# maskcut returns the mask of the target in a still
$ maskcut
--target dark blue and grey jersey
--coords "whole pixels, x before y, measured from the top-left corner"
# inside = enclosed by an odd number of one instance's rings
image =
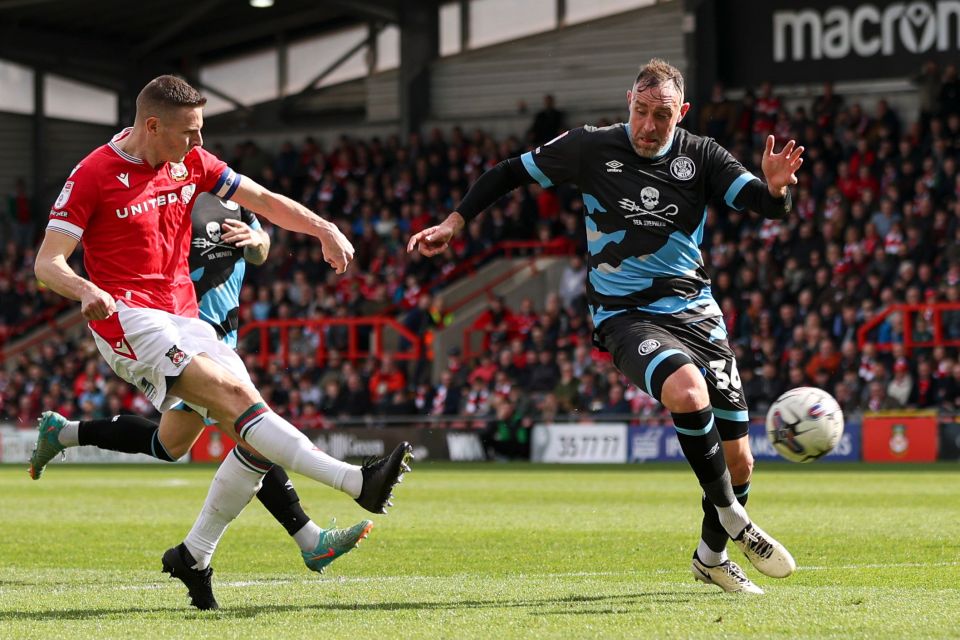
[[[685,324],[722,314],[712,295],[699,246],[703,240],[707,202],[723,200],[728,206],[739,209],[736,197],[747,183],[757,179],[713,139],[700,137],[677,127],[669,151],[654,159],[641,158],[634,150],[629,138],[629,125],[622,123],[602,128],[587,126],[571,130],[520,158],[527,171],[543,188],[566,182],[577,184],[582,194],[589,254],[588,301],[595,326],[613,316],[630,310]]]
[[[198,197],[192,213],[193,232],[189,262],[200,311],[200,318],[213,326],[221,340],[235,349],[237,342],[239,299],[246,265],[244,249],[221,241],[223,221],[228,218],[239,219],[254,229],[261,229],[259,222],[254,214],[231,201],[222,200],[205,192]]]

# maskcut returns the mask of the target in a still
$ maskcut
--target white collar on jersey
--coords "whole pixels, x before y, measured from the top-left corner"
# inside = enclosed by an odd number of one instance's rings
[[[113,136],[108,144],[110,148],[122,158],[130,162],[138,164],[144,164],[143,160],[125,152],[118,147],[116,143],[129,135],[132,131],[132,127],[128,127]]]

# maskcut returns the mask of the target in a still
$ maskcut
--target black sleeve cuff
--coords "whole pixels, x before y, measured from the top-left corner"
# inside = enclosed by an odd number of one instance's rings
[[[529,184],[535,182],[523,167],[519,158],[510,158],[499,163],[494,167],[483,174],[470,188],[456,209],[466,222],[470,221],[499,199],[514,189],[524,184]]]
[[[792,194],[789,186],[784,198],[776,198],[771,195],[765,182],[759,180],[753,180],[746,184],[738,195],[734,203],[739,208],[745,208],[758,213],[766,218],[775,219],[781,219],[792,211]]]

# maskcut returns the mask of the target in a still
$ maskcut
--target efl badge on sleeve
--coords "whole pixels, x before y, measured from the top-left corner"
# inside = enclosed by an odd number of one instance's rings
[[[67,203],[71,195],[74,184],[74,182],[67,180],[65,183],[54,205],[54,209],[62,209]]]

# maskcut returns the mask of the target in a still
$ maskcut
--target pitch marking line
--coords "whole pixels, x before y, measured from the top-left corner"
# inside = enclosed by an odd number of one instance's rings
[[[248,580],[217,583],[216,588],[238,588],[256,586],[268,586],[294,584],[301,585],[323,585],[331,582],[342,583],[372,583],[445,580],[481,577],[470,574],[447,576],[424,576],[420,575],[367,577],[337,577],[332,580],[299,579]],[[920,563],[879,563],[855,565],[821,566],[799,566],[798,571],[852,570],[941,567],[960,566],[960,561],[952,562]],[[499,579],[552,578],[602,577],[635,575],[636,572],[626,571],[610,572],[574,572],[535,574],[518,574],[514,576],[503,576]],[[164,583],[155,584],[104,586],[118,590],[149,590],[165,588],[172,585]],[[656,574],[664,574],[679,573],[678,569],[661,569],[652,572]],[[86,588],[90,585],[78,585],[77,588]]]

